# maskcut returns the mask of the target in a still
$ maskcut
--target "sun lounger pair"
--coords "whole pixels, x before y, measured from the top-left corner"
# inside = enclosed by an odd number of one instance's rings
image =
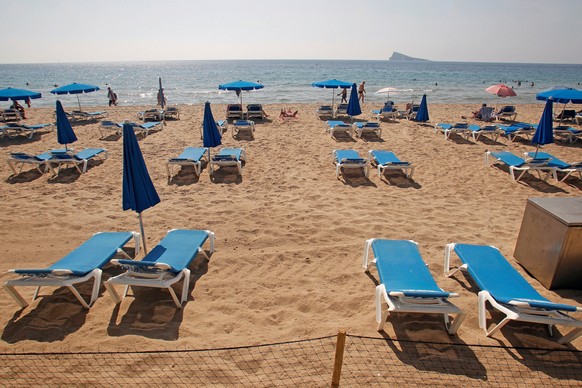
[[[523,136],[529,139],[536,132],[537,125],[530,124],[520,122],[522,123],[516,123],[509,126],[505,125],[497,125],[503,131],[502,134],[506,136],[509,140],[513,142],[518,136]]]
[[[73,154],[70,150],[54,150],[36,155],[33,155],[21,152],[12,152],[7,160],[7,162],[15,175],[20,173],[25,165],[33,165],[39,172],[44,173],[51,169],[54,175],[58,174],[62,166],[69,165],[73,165],[77,170],[81,174],[86,172],[89,162],[95,158],[107,159],[108,153],[107,149],[99,148],[88,148]],[[15,168],[20,165],[19,171]],[[55,166],[57,170],[55,173]]]
[[[349,124],[342,121],[336,120],[328,120],[327,122],[328,126],[327,130],[333,138],[334,136],[335,138],[335,133],[338,132],[343,132],[347,134],[350,138],[353,137],[353,130],[354,130],[353,126]]]
[[[24,134],[30,139],[40,130],[51,126],[52,128],[53,124],[39,124],[31,125],[12,123],[8,123],[8,124],[0,127],[1,137],[2,139],[6,136],[12,137],[11,136],[20,134]]]
[[[173,166],[177,165],[182,166],[193,166],[195,171],[196,175],[200,176],[201,172],[202,159],[206,159],[208,163],[207,151],[208,153],[208,148],[204,147],[187,147],[179,156],[170,159],[167,164],[167,170],[168,178],[172,177],[172,172]]]
[[[407,313],[438,314],[443,316],[446,329],[450,335],[454,335],[465,318],[465,313],[447,299],[459,296],[455,293],[446,292],[438,286],[421,256],[417,243],[411,240],[370,239],[365,242],[362,266],[365,272],[369,272],[371,266],[375,265],[379,278],[379,283],[375,292],[376,320],[378,324],[378,331],[382,331],[387,318],[392,313]],[[383,301],[387,304],[387,309],[383,309]],[[372,249],[373,257],[369,256]]]
[[[242,163],[246,161],[246,154],[244,148],[222,148],[217,155],[212,156],[209,162],[209,171],[211,178],[214,171],[215,167],[229,167],[233,166],[237,167],[238,172],[242,177]]]
[[[198,254],[202,254],[206,259],[210,259],[202,247],[209,240],[209,253],[213,254],[214,248],[215,234],[208,230],[192,230],[174,229],[169,231],[163,239],[141,260],[112,259],[111,263],[122,267],[126,271],[106,281],[104,285],[117,305],[127,294],[130,286],[149,287],[167,289],[171,296],[177,308],[182,308],[183,303],[187,300],[190,280],[190,273],[189,266]],[[171,286],[179,281],[183,279],[181,298],[179,299]],[[124,289],[121,298],[115,289],[115,285],[123,285]]]
[[[486,336],[491,336],[501,329],[511,320],[547,325],[551,336],[553,326],[561,325],[574,328],[571,332],[560,338],[558,342],[563,344],[571,342],[582,334],[582,322],[575,319],[567,314],[573,312],[582,312],[582,308],[565,304],[555,303],[542,296],[517,272],[496,247],[483,245],[463,244],[450,243],[445,247],[444,273],[448,278],[460,270],[466,273],[473,279],[479,289],[478,300],[479,327],[484,330]],[[506,315],[501,321],[488,330],[486,306],[488,302],[496,310]],[[462,264],[452,270],[451,261],[451,255],[454,251]]]
[[[249,133],[252,138],[254,138],[255,125],[254,121],[246,120],[235,120],[231,125],[232,129],[231,130],[232,137],[235,138],[239,133],[240,132],[245,132]]]
[[[355,122],[354,126],[356,137],[362,137],[369,133],[373,133],[375,135],[379,138],[381,138],[382,129],[379,122]]]
[[[535,171],[540,179],[546,180],[552,175],[557,181],[556,167],[548,164],[550,160],[547,158],[538,157],[535,159],[526,160],[508,151],[487,151],[485,154],[485,163],[489,166],[493,164],[497,161],[502,163],[508,167],[512,178],[514,181],[518,181],[523,177],[525,173]],[[545,173],[545,175],[542,179],[541,173]],[[516,172],[520,172],[520,174],[516,176]]]
[[[491,246],[450,243],[445,248],[444,270],[445,276],[449,277],[462,270],[469,274],[480,289],[478,306],[479,324],[487,336],[491,336],[512,320],[525,322],[546,324],[552,335],[552,326],[559,325],[574,327],[571,332],[559,339],[558,343],[568,343],[582,335],[582,323],[567,314],[571,312],[582,312],[582,308],[574,306],[552,302],[540,295],[509,263],[497,248]],[[407,313],[442,314],[449,334],[454,335],[465,318],[465,313],[447,299],[458,296],[458,294],[444,291],[436,283],[421,256],[416,242],[409,240],[370,239],[365,242],[362,267],[367,273],[371,265],[376,265],[380,283],[376,288],[375,299],[378,330],[382,331],[387,318],[391,312]],[[486,303],[507,316],[488,331],[487,326]],[[461,266],[451,269],[451,252],[455,252],[462,262]],[[383,310],[383,300],[387,305],[387,309]],[[372,249],[373,259],[368,255]]]

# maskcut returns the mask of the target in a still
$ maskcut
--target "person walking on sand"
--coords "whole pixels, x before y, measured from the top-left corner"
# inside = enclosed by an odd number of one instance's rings
[[[336,95],[339,96],[341,95],[341,103],[347,103],[347,88],[342,88],[341,92]]]
[[[109,106],[113,106],[111,105],[117,106],[117,94],[112,91],[111,87],[108,87],[108,94]]]
[[[358,93],[359,99],[361,103],[364,103],[366,90],[365,89],[365,81],[362,81],[358,88]]]

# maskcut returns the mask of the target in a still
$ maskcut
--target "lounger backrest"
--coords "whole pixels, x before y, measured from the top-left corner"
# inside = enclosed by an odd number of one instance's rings
[[[430,297],[447,297],[451,294],[439,288],[421,256],[417,246],[414,242],[407,240],[388,240],[378,239],[373,241],[372,246],[380,281],[385,287],[387,292],[402,292],[407,296]]]
[[[73,275],[82,276],[97,268],[101,268],[111,260],[116,254],[118,249],[123,247],[134,235],[130,232],[103,232],[94,235],[84,243],[48,268],[50,270],[64,269],[72,271]]]
[[[207,148],[188,147],[176,158],[174,159],[178,160],[182,159],[185,160],[190,160],[199,161],[204,155],[207,151]]]
[[[224,148],[216,156],[225,158],[226,157],[230,157],[235,159],[238,160],[240,159],[242,153],[242,149],[238,148]]]
[[[501,113],[511,113],[515,112],[515,106],[503,106],[501,110]]]
[[[535,158],[536,160],[541,159],[549,160],[550,161],[546,164],[550,167],[556,167],[562,169],[571,167],[571,165],[559,159],[548,153],[538,151],[536,155],[536,152],[528,152],[528,156],[532,158],[536,157]]]
[[[144,257],[143,262],[154,262],[167,264],[172,268],[171,272],[178,272],[188,267],[197,254],[199,249],[209,237],[207,231],[195,230],[172,230]]]
[[[519,302],[526,302],[533,306],[552,309],[570,311],[576,311],[575,307],[566,305],[553,303],[542,296],[515,270],[497,248],[490,246],[466,244],[457,244],[454,249],[457,254],[463,263],[467,264],[467,270],[479,288],[487,291],[498,301],[502,303]]]
[[[525,160],[508,151],[500,151],[498,152],[491,152],[491,156],[492,155],[506,164],[510,166],[518,167],[523,165],[525,162]]]
[[[348,161],[360,161],[365,159],[361,158],[357,151],[353,150],[337,150],[335,153],[337,162]]]
[[[402,161],[391,151],[379,150],[375,150],[371,152],[374,159],[378,164],[383,165],[393,163],[398,163]]]

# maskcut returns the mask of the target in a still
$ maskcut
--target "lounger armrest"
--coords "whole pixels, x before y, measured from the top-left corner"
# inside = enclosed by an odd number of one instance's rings
[[[359,163],[364,164],[368,162],[368,160],[363,158],[343,158],[342,160],[341,158],[341,163]]]
[[[66,269],[48,269],[13,269],[8,271],[8,272],[17,274],[22,275],[29,275],[34,276],[51,275],[60,276],[69,275],[73,275],[74,273],[73,271]]]
[[[539,300],[521,299],[517,298],[509,301],[508,304],[513,306],[525,308],[538,308],[548,310],[566,311],[571,312],[582,311],[582,308],[565,304],[556,303],[549,301]]]

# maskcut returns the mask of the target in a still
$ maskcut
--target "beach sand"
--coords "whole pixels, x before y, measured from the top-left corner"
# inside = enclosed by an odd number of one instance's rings
[[[277,117],[282,105],[265,105],[270,118],[256,125],[255,139],[232,139],[230,128],[223,138],[224,147],[245,147],[247,158],[241,179],[233,169],[221,168],[212,182],[206,165],[199,179],[187,167],[168,180],[165,163],[188,146],[200,146],[203,105],[180,106],[181,120],[168,121],[165,127],[138,141],[162,203],[143,212],[148,248],[152,247],[172,228],[209,229],[216,233],[216,250],[208,262],[199,256],[191,267],[192,279],[187,303],[182,310],[176,309],[166,290],[138,289],[117,307],[103,287],[93,308],[85,311],[67,289],[41,289],[41,297],[22,311],[3,289],[0,296],[1,351],[6,352],[39,351],[131,350],[189,348],[197,349],[268,343],[333,335],[343,328],[347,333],[382,338],[376,330],[374,296],[377,277],[375,269],[367,276],[360,267],[366,238],[411,239],[417,241],[424,260],[441,288],[461,294],[452,301],[467,312],[467,318],[454,338],[445,332],[440,316],[401,316],[390,318],[384,329],[391,338],[477,344],[561,348],[543,327],[516,324],[490,339],[478,327],[476,290],[463,274],[447,279],[443,274],[444,245],[449,242],[494,244],[541,294],[557,302],[582,304],[582,292],[573,290],[548,291],[516,263],[512,256],[528,197],[580,197],[582,182],[576,177],[561,183],[529,177],[516,184],[506,170],[484,165],[485,150],[508,150],[518,154],[535,149],[528,140],[466,141],[458,137],[447,140],[430,127],[403,120],[396,123],[382,122],[382,140],[334,140],[326,131],[326,124],[315,116],[316,105],[293,104],[291,108],[299,110],[298,119],[282,121]],[[100,147],[109,149],[109,159],[91,165],[83,176],[68,168],[54,178],[31,171],[13,177],[6,163],[0,164],[2,266],[1,282],[15,277],[5,269],[49,266],[98,231],[140,230],[136,214],[121,209],[122,139],[112,136],[100,140],[99,123],[75,124],[78,139],[73,148]],[[355,149],[365,156],[370,149],[388,149],[417,166],[412,180],[390,172],[389,183],[372,169],[368,180],[356,169],[337,180],[331,154],[334,149]],[[55,132],[47,132],[30,140],[18,137],[0,141],[0,157],[6,159],[10,152],[40,153],[58,147]],[[459,121],[479,106],[429,104],[431,123]],[[557,143],[543,149],[571,163],[580,159],[581,144]],[[135,120],[136,112],[149,107],[91,107],[109,112],[109,121]],[[537,124],[543,109],[543,104],[517,105],[518,120]],[[28,124],[53,122],[51,109],[28,109]],[[376,104],[364,104],[359,120],[367,118]],[[225,105],[213,105],[215,119],[224,118]],[[104,280],[120,271],[110,265],[104,269]],[[34,290],[21,287],[24,297],[30,299]],[[573,348],[582,349],[581,338],[574,341]],[[83,286],[80,290],[87,296],[91,287]]]

